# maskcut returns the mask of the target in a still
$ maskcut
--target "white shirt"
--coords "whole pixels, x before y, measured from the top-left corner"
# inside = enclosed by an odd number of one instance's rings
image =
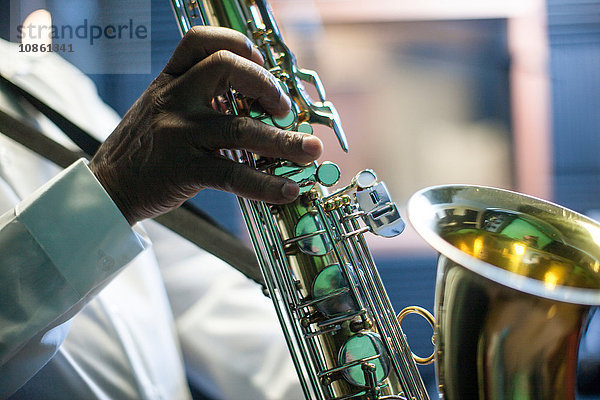
[[[255,284],[224,263],[151,221],[133,232],[82,160],[35,193],[31,194],[59,170],[55,166],[0,135],[0,211],[8,211],[0,220],[0,397],[6,397],[23,385],[14,398],[186,399],[190,397],[185,377],[216,399],[295,399],[303,396],[270,300],[266,299]],[[0,40],[0,72],[37,96],[98,137],[105,137],[118,122],[118,116],[100,101],[92,84],[85,76],[54,54],[37,57],[17,53],[16,47]],[[0,108],[15,115],[27,115],[52,138],[69,146],[69,141],[44,117],[0,93]]]

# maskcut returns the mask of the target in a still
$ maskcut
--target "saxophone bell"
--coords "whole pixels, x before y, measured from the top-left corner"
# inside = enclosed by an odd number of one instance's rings
[[[600,225],[581,215],[554,204],[510,191],[478,186],[440,186],[422,190],[411,198],[408,209],[410,221],[421,236],[440,253],[436,286],[435,311],[437,320],[436,333],[436,370],[441,396],[446,400],[462,399],[574,399],[579,341],[591,311],[600,304]]]

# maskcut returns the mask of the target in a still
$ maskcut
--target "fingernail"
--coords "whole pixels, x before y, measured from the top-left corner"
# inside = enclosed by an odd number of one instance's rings
[[[281,190],[283,197],[289,200],[293,200],[297,198],[299,194],[299,188],[297,184],[287,182],[282,186],[282,190]]]
[[[316,137],[311,135],[306,135],[302,141],[302,150],[306,153],[315,158],[317,158],[321,155],[322,151],[322,144],[320,140]]]

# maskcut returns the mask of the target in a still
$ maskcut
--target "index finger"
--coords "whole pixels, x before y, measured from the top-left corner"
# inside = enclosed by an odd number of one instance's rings
[[[291,103],[288,97],[283,91],[275,77],[267,70],[246,59],[226,50],[220,50],[189,69],[186,73],[175,79],[168,85],[167,90],[177,102],[186,101],[183,105],[186,109],[192,112],[197,106],[206,107],[210,105],[213,98],[232,88],[246,96],[258,101],[265,110],[272,115],[279,116],[285,115],[289,112]]]
[[[263,156],[275,158],[281,158],[302,164],[306,164],[315,160],[320,156],[323,150],[322,142],[316,136],[292,131],[281,130],[274,127],[248,117],[241,117],[226,115],[217,115],[212,118],[194,123],[189,128],[189,136],[196,147],[203,147],[211,151],[222,149],[244,149]],[[198,135],[197,132],[206,132],[206,135]]]
[[[245,35],[234,30],[226,28],[209,26],[194,26],[184,36],[173,53],[170,59],[164,68],[162,72],[172,75],[180,75],[184,73],[193,66],[212,54],[220,50],[227,50],[256,63],[260,65],[264,65],[264,60],[260,52]]]

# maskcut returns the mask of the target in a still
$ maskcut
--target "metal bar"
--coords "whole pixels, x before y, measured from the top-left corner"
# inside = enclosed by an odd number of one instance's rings
[[[265,257],[265,253],[260,246],[261,242],[256,235],[256,230],[252,229],[249,229],[249,234],[254,245],[256,254],[263,273],[269,294],[273,302],[276,302],[277,290],[276,292],[274,284],[269,262]],[[238,200],[243,217],[248,227],[253,226],[253,222],[250,216],[249,207],[246,203],[245,199],[238,197]],[[284,326],[285,319],[279,307],[275,306],[276,312],[282,326]],[[301,365],[295,352],[291,351],[293,361],[296,368],[300,368]],[[287,342],[291,343],[291,338],[287,329],[282,329]],[[305,387],[305,383],[302,381],[305,394],[309,393]]]
[[[287,292],[292,298],[288,299],[289,303],[284,303],[285,309],[290,319],[288,326],[293,326],[296,339],[301,345],[299,348],[305,360],[309,365],[315,374],[317,370],[323,370],[322,362],[315,351],[311,351],[312,349],[304,340],[304,336],[298,319],[293,318],[293,310],[290,309],[289,304],[297,305],[300,302],[294,289],[289,287],[289,283],[293,281],[291,275],[289,266],[275,263],[273,267],[279,270],[279,274],[274,273],[274,276],[283,293]],[[265,204],[259,202],[249,201],[255,206],[263,209],[263,222],[269,232],[271,238],[275,238],[275,240],[279,240],[280,236],[275,227],[271,219],[271,215]],[[309,373],[309,377],[315,391],[322,393],[322,387],[316,379],[316,375]],[[281,260],[287,260],[287,258],[280,243],[275,247]],[[268,217],[268,223],[265,222]]]
[[[264,234],[261,234],[261,240],[256,236],[256,232],[264,233],[259,229],[248,229],[253,244],[262,269],[266,284],[275,307],[276,313],[281,324],[285,339],[290,348],[290,353],[296,370],[302,372],[298,377],[307,400],[311,398],[313,393],[317,394],[321,392],[319,383],[312,379],[311,368],[299,360],[306,361],[305,355],[300,342],[296,334],[295,330],[291,329],[290,319],[290,312],[288,308],[283,306],[279,307],[277,297],[280,291],[276,290],[275,275],[273,268],[273,261],[269,255],[269,261],[265,257],[265,253],[270,254],[270,252],[263,252],[260,244],[265,242]],[[253,223],[260,222],[256,217],[256,212],[250,204],[248,200],[238,197],[243,216],[246,223],[249,228],[256,225]],[[313,390],[312,392],[308,385],[307,376]],[[283,312],[283,309],[287,311],[286,316]],[[295,337],[295,341],[291,338]]]
[[[318,352],[314,346],[310,346],[305,342],[303,340],[302,329],[299,325],[299,319],[293,320],[297,339],[303,343],[303,353],[306,357],[306,349],[310,354],[310,359],[307,355],[306,361],[311,360],[311,365],[314,371],[325,369],[325,363],[322,359],[322,353]],[[282,260],[287,260],[287,257],[284,252],[283,247],[280,241],[281,235],[276,230],[275,224],[269,219],[272,217],[270,211],[268,214],[269,222],[267,226],[272,237],[279,241],[279,245],[276,247]],[[288,263],[285,267],[279,268],[280,272],[276,277],[280,283],[280,286],[285,286],[285,283],[292,282],[291,270]],[[294,300],[291,304],[297,307],[297,306],[301,301],[294,296]],[[319,389],[323,389],[323,386],[313,380],[313,385],[317,386]],[[265,203],[253,202],[254,203],[259,203],[262,207],[266,207]],[[287,277],[284,281],[281,277],[285,275]],[[288,312],[292,312],[287,306],[286,308]],[[312,336],[306,338],[311,340]],[[328,386],[327,390],[331,390]],[[294,290],[294,295],[297,293]],[[290,303],[287,302],[288,307]]]
[[[316,231],[310,233],[298,236],[297,236],[284,240],[283,243],[285,245],[291,244],[306,239],[326,233],[326,232],[327,231],[324,229]]]
[[[364,363],[367,362],[380,358],[380,354],[372,356],[366,357],[346,363],[342,365],[328,370],[321,373],[320,372],[320,376],[324,376],[343,371],[344,370]]]
[[[405,394],[407,391],[412,397],[412,390],[410,389],[414,384],[413,380],[407,375],[403,365],[406,365],[407,360],[404,354],[401,355],[402,360],[398,360],[392,347],[387,339],[389,337],[396,342],[395,336],[389,333],[394,330],[390,321],[389,322],[388,314],[382,309],[385,308],[381,302],[377,303],[372,296],[375,284],[369,284],[360,272],[355,275],[360,282],[361,287],[365,288],[365,296],[373,313],[375,325],[382,336],[382,341],[384,346],[389,354]],[[352,236],[350,242],[354,250],[353,254],[358,258],[357,267],[361,266],[364,271],[364,264],[372,263],[372,259],[370,253],[366,253],[360,248],[356,246],[355,241],[356,237]],[[343,230],[336,217],[332,219],[340,231],[355,230],[359,228],[356,220],[349,221],[352,225],[346,222]],[[349,247],[348,241],[344,241],[342,246]],[[342,213],[342,210],[336,210],[335,213]],[[384,320],[378,317],[383,314]],[[352,252],[348,247],[346,252]],[[410,361],[414,362],[411,357]]]
[[[345,250],[346,258],[343,257],[337,244],[340,241],[336,239],[329,221],[329,217],[325,214],[322,201],[317,198],[314,202],[315,207],[319,215],[322,220],[332,245],[335,255],[338,260],[341,269],[351,289],[358,306],[361,309],[365,308],[361,298],[355,286],[350,283],[353,281],[347,269],[346,263],[352,259],[351,254]]]
[[[402,352],[400,362],[394,357],[391,358],[396,366],[397,371],[402,371],[400,377],[404,391],[408,396],[429,399],[429,396],[419,375],[413,358],[401,328],[397,322],[395,315],[389,315],[393,310],[373,261],[372,257],[363,236],[360,235],[356,237],[352,237],[350,241],[360,261],[366,276],[368,279],[361,275],[359,279],[365,288],[369,288],[370,294],[375,294],[377,301],[375,302],[369,295],[368,297],[374,308],[378,310],[376,316],[383,316],[383,320],[376,318],[378,324],[380,328],[386,327],[381,332],[385,332],[393,342],[394,348],[390,345],[387,339],[382,341],[391,356],[395,353],[392,349],[396,348]],[[358,229],[358,224],[355,219],[347,223],[349,229]],[[375,307],[376,302],[380,307]],[[413,388],[418,393],[413,393]]]
[[[312,338],[326,334],[338,331],[341,329],[338,327],[332,327],[331,329],[318,331],[307,333],[303,336],[308,339],[308,338]],[[322,367],[321,370],[323,370]]]
[[[343,322],[364,314],[366,313],[366,309],[360,309],[359,311],[350,313],[324,321],[318,323],[317,325],[318,327],[322,327]]]
[[[314,299],[300,303],[297,307],[298,308],[302,308],[316,304],[323,301],[328,300],[346,293],[350,291],[351,290],[347,287],[344,287],[337,289],[333,292],[324,296]]]
[[[418,392],[419,398],[429,399],[427,391],[421,378],[408,344],[395,315],[387,314],[391,322],[390,324],[395,334],[394,341],[399,342],[399,347],[404,353],[404,357],[407,361],[404,365],[407,367],[410,378],[415,383],[414,387]],[[369,275],[375,287],[375,292],[384,306],[384,311],[386,310],[391,312],[393,309],[382,282],[379,274],[372,259],[368,262]],[[356,238],[364,252],[369,250],[363,236]]]
[[[342,239],[345,240],[349,239],[350,238],[370,231],[371,230],[367,227],[362,227],[362,228],[352,231],[342,235]]]
[[[355,219],[365,214],[365,212],[363,211],[357,211],[350,214],[345,214],[347,215],[342,216],[342,220],[344,221],[352,219]]]

